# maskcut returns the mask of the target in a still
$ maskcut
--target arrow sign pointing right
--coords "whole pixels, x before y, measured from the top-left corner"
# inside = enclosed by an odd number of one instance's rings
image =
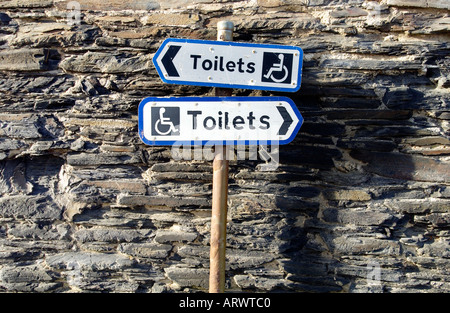
[[[278,144],[287,144],[294,139],[303,122],[303,118],[292,100],[285,97],[199,97],[159,98],[150,97],[143,99],[139,106],[139,134],[143,142],[150,145],[166,145],[183,144],[194,145],[219,144],[252,145],[277,143]]]

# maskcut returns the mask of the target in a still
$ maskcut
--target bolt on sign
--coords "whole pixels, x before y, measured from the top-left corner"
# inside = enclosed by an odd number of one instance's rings
[[[241,43],[226,41],[214,41],[168,38],[163,43],[153,58],[153,62],[162,80],[167,83],[232,88],[255,89],[291,92],[295,92],[299,90],[301,83],[303,52],[300,47],[262,44]]]

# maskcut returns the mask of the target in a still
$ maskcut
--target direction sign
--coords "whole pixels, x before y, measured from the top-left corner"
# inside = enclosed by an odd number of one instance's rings
[[[232,88],[255,89],[294,92],[299,90],[301,82],[303,52],[301,48],[293,46],[287,46],[260,44],[242,43],[226,41],[214,41],[168,38],[163,43],[153,58],[153,62],[162,80],[167,83],[219,87]]]
[[[286,144],[292,141],[303,123],[303,118],[292,100],[286,97],[194,97],[164,98],[150,97],[142,100],[139,106],[138,119],[139,136],[143,142],[149,145],[169,145],[178,144],[201,145],[231,144],[238,145],[247,145],[270,144],[274,141],[278,144]]]

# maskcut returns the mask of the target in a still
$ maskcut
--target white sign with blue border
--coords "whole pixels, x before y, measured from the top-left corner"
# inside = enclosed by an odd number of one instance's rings
[[[288,46],[244,43],[224,41],[215,41],[184,39],[168,38],[163,43],[154,56],[153,62],[162,80],[166,83],[231,88],[254,89],[290,92],[295,92],[299,90],[301,84],[303,53],[301,48],[293,46]]]
[[[294,139],[303,122],[303,118],[292,100],[286,97],[175,97],[169,98],[149,97],[142,100],[139,106],[138,119],[139,136],[144,143],[150,145],[172,145],[176,144],[199,145],[252,145],[277,143],[278,144],[287,144]]]

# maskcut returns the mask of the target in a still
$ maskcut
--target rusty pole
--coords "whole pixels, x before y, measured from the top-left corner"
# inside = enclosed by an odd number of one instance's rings
[[[209,293],[223,293],[225,289],[225,270],[226,248],[227,203],[229,162],[226,158],[226,146],[216,146],[215,157],[213,163],[213,177],[212,200],[211,234],[210,245],[210,266],[209,289]],[[232,22],[226,21],[222,21],[217,24],[217,41],[233,41],[233,32],[234,26]],[[232,89],[215,88],[215,96],[232,96]]]

